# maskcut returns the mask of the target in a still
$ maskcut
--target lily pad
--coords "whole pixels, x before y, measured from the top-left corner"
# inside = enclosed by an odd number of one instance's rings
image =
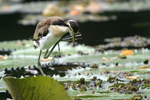
[[[4,82],[5,81],[8,88],[13,98],[13,99],[18,100],[70,100],[70,98],[67,93],[64,89],[64,87],[58,83],[59,82],[50,77],[36,76],[38,77],[30,77],[21,79],[17,79],[10,77],[4,78]]]

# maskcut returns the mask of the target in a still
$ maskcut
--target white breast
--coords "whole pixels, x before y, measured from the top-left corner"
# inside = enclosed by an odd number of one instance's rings
[[[41,46],[40,47],[41,50],[48,49],[58,41],[63,35],[69,31],[69,28],[65,26],[51,25],[48,30],[49,30],[49,33],[45,36],[41,38],[40,37],[39,44],[39,45],[34,41],[34,46]]]
[[[44,37],[40,38],[39,42],[40,46],[40,48],[41,50],[48,49],[58,41],[61,37],[55,37],[51,35],[53,34],[49,33]]]

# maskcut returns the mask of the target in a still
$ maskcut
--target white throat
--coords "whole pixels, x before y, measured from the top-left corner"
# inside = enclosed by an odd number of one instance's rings
[[[65,26],[51,25],[49,28],[49,30],[54,37],[61,37],[68,32],[69,32],[70,29],[69,28]]]

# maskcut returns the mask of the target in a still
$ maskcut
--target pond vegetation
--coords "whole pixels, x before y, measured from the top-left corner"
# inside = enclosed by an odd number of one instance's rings
[[[64,46],[59,53],[56,47],[51,57],[53,58],[48,61],[42,61],[42,68],[44,72],[47,76],[55,79],[61,84],[72,99],[79,98],[83,100],[86,100],[86,98],[90,98],[93,100],[100,98],[104,98],[109,100],[111,98],[123,99],[126,100],[134,98],[149,98],[150,81],[149,76],[150,76],[149,71],[150,71],[149,66],[149,54],[150,50],[146,48],[138,49],[134,49],[126,50],[126,52],[123,52],[125,50],[104,50],[102,51],[97,48],[100,46],[90,47],[78,44],[74,47],[66,42],[61,42],[60,47]],[[23,79],[27,77],[38,77],[40,74],[39,70],[37,67],[36,62],[38,50],[33,49],[32,45],[32,41],[25,40],[21,41],[0,42],[2,50],[1,51],[1,55],[2,55],[0,63],[1,63],[1,73],[0,71],[1,79],[1,94],[5,94],[2,98],[12,98],[7,89],[3,80],[7,79],[4,77],[13,77],[17,79]],[[129,38],[134,40],[134,37],[126,37],[126,39]],[[115,38],[112,38],[110,42],[115,41]],[[138,46],[137,44],[133,46]],[[143,40],[145,40],[143,36]],[[120,96],[116,95],[119,94]],[[135,42],[138,43],[140,42]]]
[[[6,98],[24,100],[47,100],[51,99],[56,100],[88,100],[86,99],[95,100],[148,100],[150,97],[150,55],[149,57],[150,51],[149,49],[150,45],[149,31],[150,23],[149,5],[150,1],[146,0],[94,0],[89,1],[83,0],[79,1],[69,0],[62,0],[61,2],[55,1],[46,1],[28,2],[29,0],[12,0],[0,0],[0,9],[1,19],[0,24],[1,28],[0,33],[4,34],[0,38],[0,100],[6,100]],[[83,40],[77,40],[75,48],[73,47],[71,42],[61,41],[60,44],[60,52],[55,47],[54,51],[49,59],[45,60],[41,57],[42,69],[46,75],[46,77],[42,77],[36,64],[38,56],[39,49],[34,50],[32,41],[27,39],[31,36],[35,28],[35,25],[42,19],[49,16],[60,16],[66,20],[71,19],[77,20],[80,26],[80,30]],[[41,54],[44,55],[45,51]]]

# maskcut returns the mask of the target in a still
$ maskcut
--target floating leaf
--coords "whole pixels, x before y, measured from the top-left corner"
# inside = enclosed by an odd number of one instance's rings
[[[9,78],[11,77],[4,78],[4,82],[5,81],[8,88],[14,100],[70,100],[70,98],[67,93],[64,89],[64,87],[57,82],[57,81],[50,77],[36,76],[38,77],[29,77],[21,79]]]

